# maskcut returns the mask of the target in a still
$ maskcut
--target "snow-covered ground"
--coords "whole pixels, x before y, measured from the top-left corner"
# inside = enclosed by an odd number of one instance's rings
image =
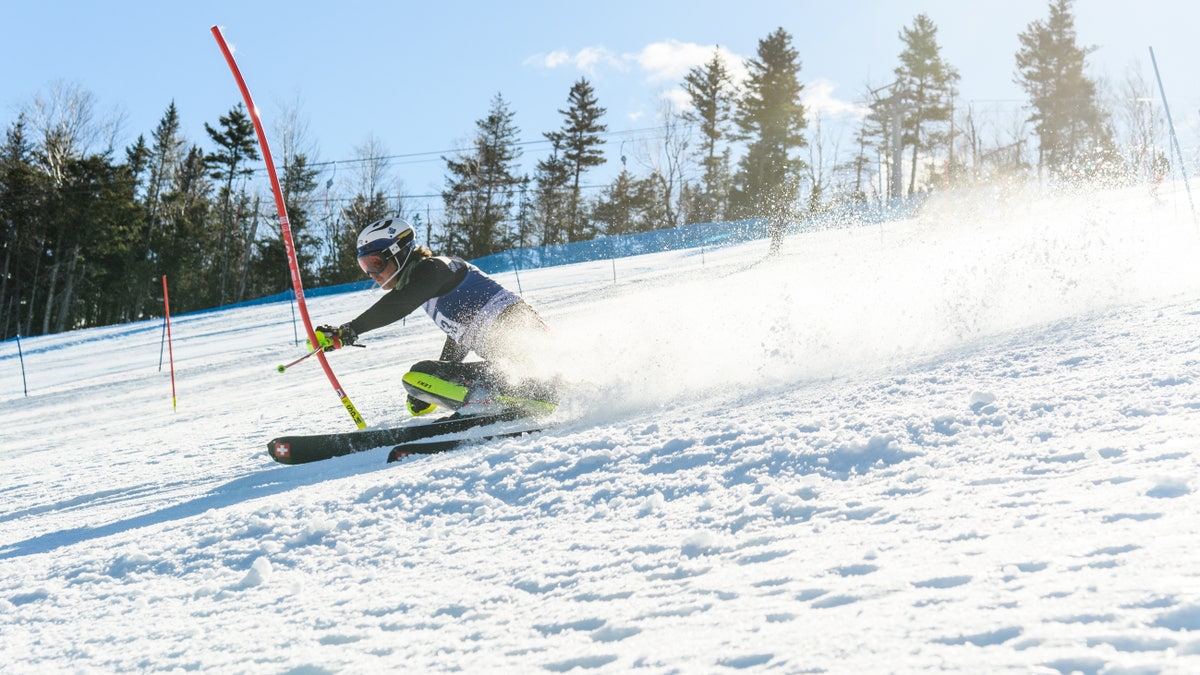
[[[523,272],[520,287],[553,324],[559,342],[544,353],[575,387],[560,427],[386,466],[384,449],[303,466],[276,466],[265,453],[272,436],[353,428],[315,359],[279,375],[274,366],[301,355],[287,303],[178,317],[172,324],[179,408],[172,410],[168,368],[159,369],[162,322],[146,322],[22,340],[30,394],[24,398],[15,342],[0,350],[0,662],[2,672],[196,671],[290,673],[465,672],[983,672],[1200,673],[1200,238],[1182,192],[1157,199],[1134,190],[1060,197],[983,195],[937,199],[912,221],[791,236],[778,259],[762,260],[766,243]],[[372,427],[407,423],[399,379],[409,363],[438,353],[442,338],[422,315],[329,356],[346,392]],[[378,296],[365,292],[309,299],[316,322],[347,321]]]

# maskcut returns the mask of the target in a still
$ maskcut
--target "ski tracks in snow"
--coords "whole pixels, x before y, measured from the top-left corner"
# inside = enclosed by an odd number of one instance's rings
[[[702,274],[680,287],[642,283],[636,307],[665,312],[667,332],[601,322],[614,336],[633,331],[622,365],[646,367],[654,377],[607,377],[599,385],[653,385],[666,372],[712,388],[653,389],[596,387],[581,408],[598,412],[542,433],[384,465],[385,449],[302,466],[276,466],[264,454],[266,437],[345,425],[318,370],[262,376],[284,349],[261,349],[250,364],[229,354],[223,313],[191,318],[192,343],[175,352],[182,377],[180,412],[154,412],[147,391],[167,392],[161,378],[92,386],[113,368],[101,350],[71,356],[96,374],[74,389],[66,382],[31,402],[10,400],[0,539],[0,652],[14,671],[81,670],[599,672],[829,671],[834,672],[1200,672],[1200,581],[1195,559],[1200,413],[1200,300],[1132,298],[1125,308],[1055,313],[1077,299],[1120,297],[1136,274],[1107,278],[1133,234],[1106,248],[1085,222],[1058,236],[1072,246],[1023,246],[1006,224],[968,223],[1007,247],[972,247],[965,268],[954,255],[905,254],[904,226],[791,239],[788,246],[829,247],[827,256],[795,255],[817,277],[740,314],[706,315],[714,291],[768,286],[790,269],[778,262],[710,285]],[[582,328],[629,306],[619,290],[584,308],[552,278],[581,268],[522,275]],[[994,296],[1024,268],[1041,281],[1060,249],[1072,254],[1050,276],[1065,281],[1044,320],[1024,316],[1026,290]],[[394,325],[376,341],[385,359],[436,348],[432,334]],[[379,391],[378,353],[340,355],[350,392]],[[236,309],[238,320],[271,344],[286,308]],[[946,308],[924,273],[930,265],[971,285],[947,290],[954,321],[933,321]],[[701,371],[715,350],[753,352],[713,379]],[[395,412],[391,399],[363,397],[364,414],[375,424]],[[1119,213],[1099,224],[1150,238],[1149,229]],[[680,336],[675,318],[707,317],[710,330]],[[831,278],[845,282],[828,302],[805,288],[827,289]],[[991,248],[1026,253],[1018,269]],[[890,262],[909,260],[895,293]],[[771,319],[798,302],[809,303],[798,316]],[[138,415],[101,415],[102,401]],[[59,416],[53,437],[40,424],[46,414]],[[758,257],[749,246],[721,257]],[[1019,236],[1046,230],[1032,220]]]

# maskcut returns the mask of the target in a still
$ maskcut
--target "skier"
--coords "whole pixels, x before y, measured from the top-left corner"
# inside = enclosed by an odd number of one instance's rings
[[[336,328],[329,325],[318,326],[313,333],[325,352],[355,344],[360,334],[391,324],[422,307],[447,336],[439,359],[419,361],[402,377],[409,413],[422,416],[440,405],[465,415],[512,411],[535,414],[553,412],[557,402],[556,387],[545,378],[529,377],[539,351],[545,353],[549,330],[535,309],[466,260],[452,256],[434,256],[427,247],[416,245],[413,227],[401,218],[384,218],[364,227],[357,240],[357,257],[361,268],[387,293],[356,318]],[[484,360],[465,362],[471,351]]]

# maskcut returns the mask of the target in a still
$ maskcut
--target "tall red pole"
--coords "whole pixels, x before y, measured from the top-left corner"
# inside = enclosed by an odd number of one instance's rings
[[[213,26],[211,30],[226,60],[244,99],[255,128],[274,194],[285,248],[288,258],[292,281],[297,303],[310,344],[318,344],[306,305],[301,277],[285,203],[265,134],[257,109],[233,56],[217,26]],[[364,429],[367,425],[340,385],[323,351],[318,351],[316,355],[333,388],[358,428]]]
[[[162,278],[163,288],[165,318],[167,333],[167,338],[172,396],[172,403],[173,409],[177,409],[177,404],[175,378],[173,367],[173,352],[171,332],[167,276],[164,274]]]

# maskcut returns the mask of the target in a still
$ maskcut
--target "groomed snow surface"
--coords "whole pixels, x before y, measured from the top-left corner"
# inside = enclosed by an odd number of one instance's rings
[[[160,320],[22,340],[29,393],[24,397],[15,342],[0,344],[0,668],[10,673],[168,671],[283,673],[471,672],[548,673],[895,672],[1200,673],[1200,238],[1183,191],[1153,197],[1134,189],[1087,194],[982,194],[935,198],[913,220],[792,235],[777,258],[765,259],[766,242],[500,275],[542,310],[557,334],[543,355],[572,387],[559,427],[387,466],[386,448],[303,466],[277,466],[265,453],[273,436],[354,428],[314,358],[280,375],[274,367],[302,355],[290,303],[180,316],[171,323],[179,408],[173,410]],[[442,335],[420,314],[328,356],[345,390],[371,426],[408,424],[399,377],[411,362],[438,354]],[[379,296],[362,292],[308,301],[316,323],[344,323]]]

